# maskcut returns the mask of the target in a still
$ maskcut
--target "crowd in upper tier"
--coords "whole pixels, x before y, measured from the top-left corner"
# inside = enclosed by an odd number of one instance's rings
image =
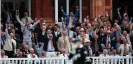
[[[1,36],[0,42],[1,48],[1,57],[4,58],[34,58],[41,57],[39,58],[50,57],[68,57],[69,54],[75,54],[77,53],[76,49],[79,47],[84,47],[86,56],[132,56],[133,54],[133,18],[128,16],[127,12],[120,12],[121,8],[117,8],[117,18],[114,20],[111,19],[107,12],[108,11],[103,11],[102,14],[94,18],[87,16],[81,21],[79,21],[79,10],[77,5],[75,13],[71,12],[70,11],[70,15],[68,15],[64,12],[63,7],[61,7],[61,11],[63,15],[61,18],[61,25],[59,24],[52,25],[45,23],[48,21],[41,18],[36,18],[34,19],[28,16],[28,12],[26,10],[24,13],[24,17],[20,17],[22,16],[20,12],[19,5],[16,5],[16,9],[12,12],[8,7],[5,11],[4,6],[2,6],[2,18],[0,26],[1,28],[0,34]]]

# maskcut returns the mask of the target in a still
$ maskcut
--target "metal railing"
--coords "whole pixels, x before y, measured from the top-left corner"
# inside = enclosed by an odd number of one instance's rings
[[[55,57],[56,58],[51,57],[53,58],[1,58],[0,60],[0,64],[65,64],[63,63],[67,64],[71,64],[73,63],[69,60],[65,58],[61,58]]]
[[[56,57],[52,58],[1,58],[0,60],[0,64],[73,64],[73,62],[72,61],[67,59],[68,58],[63,58]],[[127,57],[87,57],[87,59],[86,64],[87,64],[88,61],[89,63],[90,64],[133,64],[133,57],[131,56]]]
[[[87,57],[87,61],[91,62],[91,64],[133,64],[133,57],[132,56],[122,57],[124,56],[121,56],[117,57]]]

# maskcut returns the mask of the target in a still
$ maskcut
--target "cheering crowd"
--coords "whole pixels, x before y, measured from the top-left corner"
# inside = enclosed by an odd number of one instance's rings
[[[86,56],[98,56],[102,57],[113,56],[133,56],[133,21],[132,17],[128,17],[128,16],[127,12],[120,12],[121,8],[117,8],[117,18],[114,20],[112,20],[106,11],[103,11],[102,14],[97,17],[93,18],[87,16],[80,22],[78,17],[79,15],[79,10],[77,5],[75,13],[71,12],[70,11],[70,15],[68,15],[64,12],[63,7],[61,7],[61,11],[63,15],[61,18],[62,25],[56,24],[54,26],[46,24],[47,20],[42,19],[41,17],[40,19],[36,18],[34,20],[30,17],[28,16],[28,12],[24,11],[24,17],[20,17],[23,16],[23,15],[20,14],[19,5],[16,5],[16,9],[12,12],[8,7],[5,11],[4,6],[2,6],[2,18],[0,26],[1,28],[0,34],[1,36],[0,42],[1,48],[1,58],[32,58],[59,57],[64,57],[68,58],[72,54],[76,54],[80,53],[83,58],[82,54],[86,54]],[[78,49],[81,48],[83,49]]]

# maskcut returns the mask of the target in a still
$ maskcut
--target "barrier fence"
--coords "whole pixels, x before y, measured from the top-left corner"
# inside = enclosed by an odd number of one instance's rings
[[[0,64],[73,64],[72,60],[68,60],[67,58],[62,58],[56,57],[54,58],[1,58],[0,60]],[[88,59],[84,62],[87,64],[133,64],[133,57],[131,56],[129,57],[89,57],[85,58]]]

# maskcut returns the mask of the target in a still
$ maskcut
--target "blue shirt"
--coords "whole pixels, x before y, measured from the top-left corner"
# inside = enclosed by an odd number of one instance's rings
[[[48,42],[48,46],[47,51],[53,51],[54,53],[55,49],[56,48],[51,48],[51,45],[49,40]]]

